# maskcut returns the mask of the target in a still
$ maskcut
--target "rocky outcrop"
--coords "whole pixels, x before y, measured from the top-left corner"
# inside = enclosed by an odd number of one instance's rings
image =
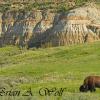
[[[88,4],[90,5],[83,5],[85,6],[75,8],[66,12],[59,13],[55,14],[55,16],[54,18],[54,14],[49,12],[45,10],[41,11],[37,11],[35,10],[30,12],[22,11],[11,11],[0,14],[0,34],[3,36],[1,37],[0,38],[1,44],[11,44],[24,46],[27,45],[30,47],[43,47],[54,46],[67,45],[83,43],[88,42],[93,42],[100,39],[100,9],[95,6],[97,5],[93,4]]]
[[[40,37],[37,42],[39,46],[54,46],[67,45],[83,43],[88,42],[93,42],[100,39],[100,9],[96,8],[96,7],[93,3],[92,5],[90,4],[91,5],[86,5],[82,7],[79,7],[64,13],[58,14],[55,16],[53,24],[53,27],[49,29],[42,33],[42,35],[40,35]]]
[[[26,34],[28,32],[30,34],[32,34],[33,30],[33,29],[38,21],[40,20],[42,16],[41,17],[41,12],[36,12],[36,14],[34,10],[34,12],[27,12],[23,11],[17,12],[18,11],[14,12],[13,11],[11,12],[5,12],[2,16],[2,34],[4,34],[6,39],[8,39],[8,41],[14,38],[15,39],[17,37],[25,36],[23,35]],[[40,16],[37,18],[35,17]]]
[[[42,11],[38,10],[34,10],[29,12],[27,11],[28,12],[22,11],[13,11],[5,12],[2,14],[0,14],[1,15],[0,18],[0,34],[2,34],[3,45],[4,44],[13,44],[17,45],[22,44],[20,45],[26,44],[30,39],[32,35],[33,37],[33,33],[38,33],[35,31],[40,31],[41,29],[44,30],[42,26],[45,24],[45,31],[47,27],[48,28],[50,27],[48,26],[47,26],[46,25],[51,23],[47,23],[47,21],[46,17],[47,19],[46,12],[45,13]],[[50,20],[53,21],[53,19]],[[45,21],[46,23],[44,23]],[[42,30],[41,32],[43,32]]]

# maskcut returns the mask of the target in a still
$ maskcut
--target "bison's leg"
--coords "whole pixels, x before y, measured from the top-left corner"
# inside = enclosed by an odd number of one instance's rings
[[[94,85],[91,85],[89,88],[90,92],[95,92],[96,90]]]
[[[96,91],[95,87],[94,89],[94,93]]]
[[[95,88],[93,89],[94,88],[90,89],[90,92],[95,92],[97,90]]]

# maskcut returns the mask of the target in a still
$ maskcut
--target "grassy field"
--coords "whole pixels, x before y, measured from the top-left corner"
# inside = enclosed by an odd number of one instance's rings
[[[24,92],[26,90],[30,87],[32,88],[32,92],[34,96],[23,97],[14,97],[0,96],[0,100],[100,100],[100,89],[99,89],[94,93],[89,93],[91,92],[85,93],[80,93],[79,90],[80,85],[82,84],[85,77],[89,75],[100,75],[100,42],[94,42],[96,43],[67,46],[55,47],[53,48],[39,49],[21,50],[19,48],[12,46],[8,46],[1,48],[0,49],[0,87],[5,87],[8,89],[12,88],[15,89],[19,89]],[[53,94],[50,96],[40,96],[38,92],[40,88],[45,87],[46,87],[52,89],[50,88],[56,87],[57,89],[62,88],[66,88],[62,96],[54,96]]]

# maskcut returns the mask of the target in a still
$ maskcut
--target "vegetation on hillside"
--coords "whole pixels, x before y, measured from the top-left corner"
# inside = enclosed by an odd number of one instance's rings
[[[75,0],[69,1],[71,0],[60,1],[62,0],[54,1],[33,1],[35,0],[31,1],[26,1],[28,0],[24,1],[26,0],[22,1],[16,1],[8,0],[10,1],[6,0],[8,1],[5,0],[3,4],[1,2],[0,7],[0,12],[4,12],[5,11],[14,9],[15,10],[22,9],[30,11],[31,10],[35,8],[36,9],[53,9],[55,11],[59,11],[57,12],[61,11],[65,11],[76,6],[79,6],[89,2],[96,2],[97,4],[100,3],[99,0]],[[19,5],[21,4],[25,7],[24,8],[20,8],[23,7]],[[13,4],[13,8],[12,6]]]
[[[84,78],[89,75],[100,75],[100,49],[100,42],[95,42],[97,43],[89,44],[85,44],[68,46],[64,46],[52,48],[40,49],[33,49],[35,48],[28,50],[21,50],[18,48],[14,46],[9,46],[1,48],[0,49],[0,82],[2,79],[2,83],[1,81],[0,86],[7,84],[7,86],[12,86],[12,85],[17,88],[18,88],[22,89],[22,91],[30,87],[31,87],[33,92],[35,96],[31,97],[32,100],[37,100],[34,98],[37,98],[39,100],[44,100],[45,96],[41,98],[38,93],[39,89],[45,86],[46,87],[50,88],[55,87],[59,88],[62,87],[66,87],[66,90],[63,96],[59,97],[52,96],[46,97],[53,100],[64,100],[65,96],[66,98],[66,100],[98,100],[99,96],[100,89],[97,89],[96,93],[90,94],[89,92],[87,93],[81,94],[83,93],[79,93],[79,87],[83,82]],[[24,100],[30,97],[22,97]],[[3,79],[7,80],[3,83]],[[9,100],[13,100],[12,96]],[[20,97],[15,97],[18,99]],[[0,99],[0,100],[4,100],[2,99]],[[17,83],[17,87],[16,86]]]

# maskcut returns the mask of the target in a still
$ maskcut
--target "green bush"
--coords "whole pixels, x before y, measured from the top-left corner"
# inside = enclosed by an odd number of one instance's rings
[[[1,4],[0,7],[0,12],[6,12],[4,11],[10,10],[10,6],[12,5],[9,4]]]
[[[64,4],[60,4],[57,8],[57,12],[66,12],[68,9],[68,5]]]

